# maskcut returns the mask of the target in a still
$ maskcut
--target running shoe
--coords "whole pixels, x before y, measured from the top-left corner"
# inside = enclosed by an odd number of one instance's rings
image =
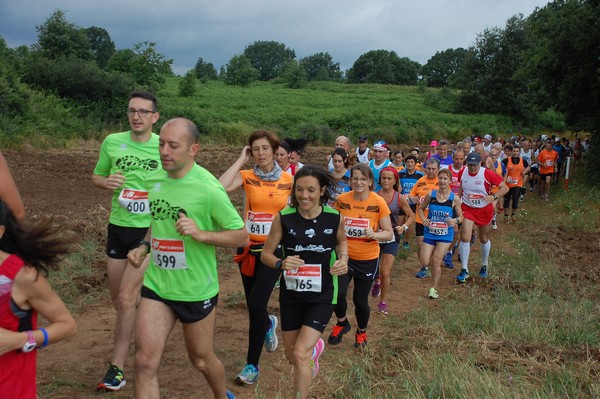
[[[380,280],[375,280],[372,286],[371,293],[372,297],[377,298],[380,296],[381,292],[381,287]]]
[[[250,385],[254,384],[257,380],[259,375],[259,368],[251,364],[247,364],[241,372],[235,377],[235,382],[240,385]]]
[[[429,271],[427,267],[421,267],[421,268],[415,275],[416,278],[424,278],[429,276]]]
[[[324,350],[325,344],[323,339],[319,338],[313,350],[313,353],[311,357],[311,362],[312,378],[314,379],[317,375],[319,371],[319,358],[322,353]]]
[[[530,187],[529,192],[533,192],[533,187]]]
[[[346,324],[340,325],[338,322],[337,324],[333,326],[331,334],[328,339],[328,343],[331,345],[337,345],[342,342],[343,335],[349,332],[351,328],[350,323],[346,321]]]
[[[488,274],[487,269],[487,265],[483,265],[480,270],[479,272],[479,276],[483,278],[487,278]]]
[[[277,348],[278,344],[278,338],[276,333],[276,329],[278,324],[278,318],[274,315],[269,315],[270,326],[265,337],[265,347],[267,352],[270,353],[274,352]]]
[[[97,387],[97,391],[103,390],[108,391],[117,391],[121,389],[126,386],[126,381],[124,375],[123,370],[114,365],[110,365],[110,366],[103,380],[99,383]]]
[[[405,250],[409,250],[409,243],[406,241],[404,241],[403,244],[403,249]]]
[[[365,348],[367,345],[367,340],[366,331],[361,332],[357,331],[356,335],[355,342],[354,346],[357,348]]]
[[[456,279],[459,283],[463,283],[468,279],[469,275],[468,271],[466,269],[462,268],[459,274],[456,278]]]
[[[378,312],[384,315],[388,315],[388,306],[385,302],[381,301],[378,305]]]
[[[523,202],[524,200],[524,196],[522,193],[520,196],[520,202]]]
[[[431,299],[436,299],[440,296],[439,295],[436,289],[432,287],[432,288],[429,289],[428,298]]]
[[[227,399],[235,399],[235,395],[230,391],[228,390],[227,389],[226,394]]]
[[[445,256],[443,260],[444,263],[446,267],[450,269],[454,269],[453,258],[452,260],[453,256],[452,252],[448,252]]]
[[[492,229],[495,230],[497,229],[497,224],[495,218],[494,218],[491,223]]]

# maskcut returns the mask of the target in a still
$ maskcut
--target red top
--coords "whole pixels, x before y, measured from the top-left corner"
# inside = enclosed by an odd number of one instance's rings
[[[5,398],[36,399],[36,350],[26,353],[15,350],[6,353],[0,357],[0,397]],[[0,327],[13,331],[26,331],[36,329],[37,325],[37,315],[35,311],[29,312],[21,318],[14,314],[11,308],[11,294],[15,277],[24,265],[24,261],[15,255],[10,255],[0,265]]]

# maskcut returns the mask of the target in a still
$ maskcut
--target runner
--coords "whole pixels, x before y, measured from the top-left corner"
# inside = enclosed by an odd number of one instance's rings
[[[433,157],[426,161],[426,175],[417,181],[417,182],[411,190],[409,197],[410,202],[418,205],[423,201],[427,193],[437,188],[438,188],[438,183],[439,161]],[[417,253],[420,265],[420,270],[415,275],[416,278],[424,278],[429,276],[428,263],[421,259],[420,256],[424,233],[424,226],[418,213],[415,213],[416,219],[415,228],[417,243],[418,244]],[[427,216],[426,211],[424,216]]]
[[[450,183],[452,179],[452,172],[447,169],[441,169],[438,174],[438,184],[439,188],[426,194],[424,199],[418,208],[419,217],[423,220],[424,230],[424,236],[420,256],[425,264],[432,267],[433,284],[428,293],[429,299],[437,299],[439,296],[438,291],[439,281],[441,274],[441,264],[443,259],[451,247],[455,232],[455,226],[459,226],[462,215],[459,196],[452,192],[450,188]],[[424,209],[428,209],[428,214],[425,218]]]
[[[440,162],[440,170],[448,167],[453,164],[453,158],[449,155],[448,142],[445,140],[440,140],[437,146],[437,153],[430,157],[436,159]]]
[[[504,162],[500,162],[498,159],[500,152],[494,145],[492,148],[486,161],[486,167],[490,170],[494,171],[498,175],[503,178],[503,180],[506,184],[507,170]],[[496,194],[498,198],[494,200],[492,204],[494,208],[494,213],[493,218],[491,224],[491,228],[495,231],[497,228],[497,211],[502,212],[505,208],[504,202],[504,198],[497,195],[500,187],[494,186],[491,189],[490,194]]]
[[[460,172],[466,168],[464,164],[465,160],[465,154],[463,150],[456,150],[453,155],[453,164],[448,168],[451,172],[452,176],[450,184],[450,188],[453,193],[457,195],[460,187],[460,183],[458,177]],[[452,245],[444,258],[443,262],[447,268],[454,269],[453,256],[459,244],[460,238],[458,224],[454,224],[454,236]]]
[[[300,161],[300,160],[304,154],[307,145],[310,140],[302,139],[297,139],[287,138],[286,141],[289,145],[290,149],[289,158],[290,163],[295,166],[295,173],[305,165]]]
[[[412,211],[414,214],[416,211],[417,203],[414,203],[409,200],[409,195],[412,188],[419,179],[424,176],[424,173],[417,169],[417,158],[413,155],[408,155],[405,160],[406,169],[399,173],[399,176],[401,189],[400,193],[407,200]],[[404,240],[402,245],[405,250],[409,250],[409,239],[412,230],[408,224],[409,228],[404,235]],[[398,224],[405,224],[404,216],[399,216]]]
[[[375,187],[375,191],[377,191],[381,188],[379,185],[379,174],[382,169],[388,166],[393,165],[389,159],[388,156],[389,151],[385,142],[380,140],[374,143],[371,149],[371,153],[373,154],[373,159],[367,164],[372,171],[374,176]]]
[[[505,221],[509,222],[509,216],[511,222],[515,222],[514,218],[519,204],[519,200],[522,193],[523,182],[524,176],[529,172],[529,163],[520,157],[521,149],[517,145],[513,146],[511,157],[507,158],[503,162],[507,170],[507,176],[505,180],[509,189],[508,193],[504,199],[504,215]],[[509,207],[511,204],[512,200],[512,205],[509,213]]]
[[[370,161],[371,157],[370,149],[368,147],[368,139],[366,135],[360,135],[358,138],[359,147],[355,148],[356,158],[359,163],[367,163]]]
[[[216,311],[219,290],[215,246],[232,248],[248,244],[248,236],[241,219],[218,180],[208,171],[195,163],[195,157],[200,149],[198,129],[191,121],[178,117],[165,123],[160,132],[160,151],[162,167],[168,176],[160,175],[148,179],[149,197],[152,214],[152,222],[143,241],[129,253],[129,261],[136,267],[147,264],[136,321],[135,397],[139,399],[160,397],[159,378],[159,366],[169,335],[178,319],[181,323],[188,355],[193,366],[204,375],[215,398],[234,398],[233,394],[226,390],[225,369],[223,364],[215,355],[213,351]]]
[[[540,193],[544,201],[549,201],[549,191],[553,175],[557,170],[557,164],[559,155],[552,147],[552,140],[547,138],[544,149],[540,151],[537,158],[539,166],[540,182]]]
[[[152,132],[153,126],[159,119],[156,97],[152,93],[141,91],[131,93],[127,113],[131,131],[112,134],[106,137],[102,144],[98,161],[92,175],[92,183],[102,189],[112,191],[111,211],[108,225],[107,246],[107,275],[113,307],[117,310],[114,334],[114,346],[110,366],[103,379],[97,386],[97,390],[116,391],[121,389],[127,384],[123,370],[134,331],[136,305],[139,301],[144,270],[128,266],[127,255],[128,251],[137,247],[144,237],[151,222],[151,217],[144,180],[157,174],[164,174],[160,167],[159,143],[158,136]]]
[[[435,140],[433,140],[430,144],[430,148],[428,152],[426,153],[425,157],[425,161],[426,161],[431,157],[437,153],[438,142]]]
[[[564,162],[567,156],[568,156],[566,147],[562,143],[560,137],[555,137],[555,143],[552,148],[558,153],[558,159],[556,163],[556,173],[553,174],[553,183],[558,184],[559,179],[563,172],[563,168]]]
[[[351,147],[351,143],[349,139],[345,136],[338,136],[335,141],[334,148],[342,148],[349,154]],[[331,155],[327,155],[327,164],[328,162],[327,170],[331,172],[333,169],[333,165],[331,157]]]
[[[373,297],[380,297],[380,301],[378,305],[378,311],[384,315],[388,315],[388,306],[387,301],[391,279],[391,270],[399,249],[399,242],[409,227],[414,221],[414,214],[405,198],[398,193],[399,179],[398,174],[394,167],[388,166],[381,171],[380,180],[381,190],[377,192],[386,202],[391,213],[390,215],[394,236],[391,241],[380,242],[380,267],[378,276],[375,280],[372,287],[371,293]],[[403,221],[401,225],[398,220],[399,216],[403,216]]]
[[[403,150],[400,149],[393,152],[393,162],[394,166],[398,172],[399,173],[405,169],[404,160],[404,155]]]
[[[393,237],[392,226],[389,216],[390,212],[385,200],[373,192],[374,183],[372,170],[365,164],[360,163],[351,167],[351,186],[353,191],[340,195],[336,204],[336,208],[345,218],[345,233],[348,240],[348,274],[339,277],[338,303],[335,308],[337,320],[328,339],[328,344],[337,345],[342,341],[343,335],[350,331],[351,327],[347,317],[347,304],[346,295],[350,281],[354,278],[354,285],[353,300],[357,325],[355,347],[364,348],[367,344],[366,331],[370,315],[370,310],[368,300],[372,284],[378,270],[380,248],[377,240],[386,241]]]
[[[263,345],[269,354],[277,349],[278,342],[276,331],[278,320],[276,316],[267,314],[267,305],[275,284],[279,280],[280,271],[272,269],[261,262],[260,257],[264,243],[269,233],[274,216],[287,205],[291,192],[293,177],[279,168],[274,159],[274,153],[279,146],[279,140],[274,132],[259,130],[252,133],[248,140],[249,145],[243,148],[239,158],[219,179],[229,194],[243,187],[245,197],[244,218],[246,228],[250,234],[251,245],[238,250],[236,261],[239,265],[249,316],[248,347],[246,365],[236,378],[236,382],[241,385],[250,385],[257,381],[259,374],[259,363]],[[256,165],[250,170],[241,170],[252,159]]]
[[[284,171],[288,173],[294,177],[296,170],[296,165],[290,163],[289,159],[290,159],[291,148],[288,142],[285,139],[281,140],[278,148],[275,152],[275,159],[277,163],[281,168]]]
[[[521,148],[520,153],[520,157],[525,161],[526,161],[529,166],[529,168],[526,173],[523,177],[523,182],[521,191],[520,198],[521,203],[523,201],[526,190],[527,185],[529,182],[531,174],[532,165],[534,157],[534,152],[531,148],[531,144],[529,140],[526,139],[521,142],[520,146]]]
[[[329,205],[333,207],[339,195],[343,193],[351,190],[350,185],[350,171],[347,164],[348,155],[343,148],[336,148],[332,154],[332,160],[334,168],[332,172],[330,172],[336,182],[333,188],[334,190],[330,196]]]
[[[326,206],[335,183],[327,172],[315,166],[305,166],[295,177],[292,191],[291,206],[279,212],[275,217],[261,257],[264,264],[277,270],[282,270],[280,301],[281,325],[286,357],[294,366],[294,398],[308,398],[311,378],[315,378],[319,370],[318,360],[325,346],[321,335],[328,323],[337,302],[338,275],[347,274],[348,246],[344,231],[343,219],[338,212]],[[275,253],[280,242],[282,246],[282,255],[278,257]]]
[[[480,154],[475,152],[468,155],[466,159],[467,170],[460,173],[459,178],[461,185],[459,192],[462,202],[463,222],[461,228],[461,242],[459,248],[462,266],[461,270],[456,279],[460,283],[464,283],[469,276],[468,266],[470,251],[470,241],[474,226],[477,226],[478,234],[482,251],[482,264],[479,274],[482,278],[488,277],[488,261],[491,248],[491,241],[489,240],[490,224],[495,211],[492,202],[500,196],[504,195],[508,192],[508,188],[501,177],[492,171],[481,166],[482,159]],[[496,186],[500,188],[497,194],[490,194],[491,186]]]
[[[72,239],[64,234],[64,230],[54,225],[52,219],[33,225],[21,224],[7,204],[0,199],[0,278],[0,398],[37,399],[36,374],[37,348],[42,349],[48,345],[73,336],[77,331],[77,325],[63,302],[52,288],[47,279],[48,269],[56,269],[65,256],[69,253]],[[39,312],[48,322],[48,327],[37,329],[37,316]]]

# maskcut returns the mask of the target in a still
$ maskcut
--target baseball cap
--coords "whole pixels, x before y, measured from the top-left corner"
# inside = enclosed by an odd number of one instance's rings
[[[492,136],[488,134],[487,133],[484,137],[484,139],[488,140],[492,140]]]
[[[367,141],[367,136],[365,135],[359,135],[358,137],[358,141]]]
[[[542,135],[541,136],[541,140],[546,140],[548,136],[544,134]]]
[[[375,150],[380,150],[384,151],[387,150],[387,146],[385,142],[386,141],[380,140],[378,141],[377,141],[372,145],[372,149]]]
[[[434,141],[431,141],[430,146],[432,147],[436,147],[438,146],[438,142],[436,140],[432,140]]]
[[[466,158],[466,164],[469,165],[476,165],[480,164],[482,159],[481,155],[475,152],[470,152]]]
[[[562,140],[558,137],[556,137],[555,140],[555,142],[558,142]]]

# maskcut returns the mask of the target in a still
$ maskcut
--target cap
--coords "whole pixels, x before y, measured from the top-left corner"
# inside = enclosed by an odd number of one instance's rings
[[[379,140],[380,141],[376,141],[372,146],[372,149],[375,150],[383,150],[381,151],[387,150],[387,147],[385,141]]]
[[[358,141],[366,141],[368,140],[366,135],[359,135],[358,137]]]
[[[481,155],[475,152],[470,152],[466,158],[466,164],[469,165],[476,165],[480,164],[482,159]]]
[[[555,142],[558,142],[562,140],[558,137],[556,137],[555,140]]]
[[[438,143],[436,140],[432,140],[434,141],[431,141],[430,146],[433,147],[437,147]]]
[[[547,139],[547,135],[543,134],[542,136],[541,134],[541,140],[546,140]]]
[[[492,140],[492,136],[488,134],[487,133],[484,137],[484,139],[488,140]]]

